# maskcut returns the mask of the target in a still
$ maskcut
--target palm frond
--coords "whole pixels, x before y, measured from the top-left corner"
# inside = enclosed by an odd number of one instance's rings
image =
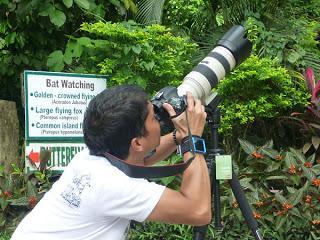
[[[142,0],[138,2],[138,11],[135,20],[140,23],[147,25],[159,23],[161,23],[162,17],[163,7],[165,0]]]
[[[320,78],[320,60],[319,55],[316,54],[318,53],[315,53],[307,51],[303,59],[305,62],[305,66],[313,68],[314,71],[316,76],[316,80],[319,80]]]

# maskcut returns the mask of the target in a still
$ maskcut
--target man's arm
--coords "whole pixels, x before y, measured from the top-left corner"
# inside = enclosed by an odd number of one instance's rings
[[[158,221],[171,223],[186,224],[197,226],[208,224],[211,222],[211,198],[210,181],[207,166],[203,156],[198,154],[197,153],[196,157],[188,168],[184,172],[180,191],[176,191],[168,188],[166,188],[157,205],[147,219],[151,221]],[[192,153],[186,153],[185,157],[190,158]]]
[[[207,165],[202,154],[196,154],[195,158],[188,168],[184,171],[181,186],[179,191],[166,188],[157,205],[147,219],[153,221],[161,221],[171,223],[175,223],[195,225],[203,225],[208,224],[211,220],[211,193],[210,182]],[[180,115],[172,120],[175,126],[182,136],[187,136],[188,132],[188,127],[193,135],[201,136],[203,131],[206,115],[204,108],[199,100],[194,100],[191,94],[187,94],[188,106],[186,110],[187,114]],[[174,116],[175,112],[171,106],[164,105],[170,116]],[[184,153],[184,161],[186,161],[193,156],[191,152]],[[188,117],[188,125],[187,124],[186,117]]]

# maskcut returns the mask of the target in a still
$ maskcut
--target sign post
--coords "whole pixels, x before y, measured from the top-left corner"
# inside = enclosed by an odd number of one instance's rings
[[[75,153],[85,148],[83,140],[82,124],[84,113],[91,99],[106,88],[107,77],[99,75],[50,72],[34,71],[24,71],[24,78],[25,103],[25,125],[26,155],[25,159],[27,171],[35,170],[39,165],[39,158],[41,150],[47,150],[51,151],[51,158],[48,162],[48,168],[55,170],[62,170],[70,161]]]

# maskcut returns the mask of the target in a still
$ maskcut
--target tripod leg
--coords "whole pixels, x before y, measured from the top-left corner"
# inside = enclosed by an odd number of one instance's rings
[[[258,228],[258,224],[256,220],[253,215],[252,211],[248,203],[244,193],[238,179],[237,178],[233,170],[232,172],[232,179],[228,182],[230,182],[231,188],[240,208],[241,211],[244,217],[249,228],[252,232],[256,240],[262,240],[259,229]]]
[[[220,197],[219,180],[216,179],[216,168],[214,163],[212,167],[211,182],[211,192],[213,193],[214,205],[214,217],[215,227],[217,230],[221,230],[223,227],[222,223],[221,222],[221,210]]]

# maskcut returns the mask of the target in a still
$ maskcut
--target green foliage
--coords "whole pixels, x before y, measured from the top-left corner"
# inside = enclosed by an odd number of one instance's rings
[[[151,93],[159,89],[163,86],[171,85],[175,86],[179,84],[183,76],[190,67],[190,62],[191,54],[196,50],[196,45],[189,42],[186,38],[176,37],[171,34],[169,29],[159,25],[151,25],[143,28],[132,22],[115,23],[105,22],[107,23],[99,22],[94,24],[84,23],[81,28],[85,33],[83,37],[77,38],[71,38],[63,55],[61,51],[56,51],[50,54],[48,61],[48,66],[53,70],[62,70],[63,64],[72,64],[66,67],[75,71],[99,72],[101,74],[106,74],[112,76],[108,84],[109,86],[126,83],[137,84],[145,88]]]
[[[239,173],[238,174],[241,178],[242,186],[246,191],[247,200],[251,202],[255,217],[259,220],[263,228],[273,229],[272,239],[315,239],[320,230],[320,221],[319,206],[320,197],[319,193],[320,181],[319,177],[320,169],[319,160],[316,159],[314,154],[309,156],[304,155],[301,150],[291,148],[286,151],[278,151],[273,148],[273,142],[269,141],[262,146],[257,146],[245,140],[239,139],[242,148],[247,155],[247,157],[238,162]]]
[[[12,232],[20,221],[37,203],[47,191],[51,188],[52,184],[49,179],[51,178],[52,172],[46,170],[38,171],[29,174],[25,174],[24,170],[12,164],[12,170],[10,173],[6,173],[1,165],[0,172],[0,230],[6,230]]]
[[[114,21],[118,21],[128,16],[136,11],[136,7],[133,1],[129,0],[112,0],[108,1],[98,0],[21,0],[17,1],[0,1],[0,87],[0,99],[15,101],[18,106],[20,122],[23,123],[22,115],[23,110],[21,106],[21,73],[25,70],[48,70],[46,64],[48,55],[52,52],[64,49],[68,39],[67,35],[76,34],[82,22],[98,21],[102,18]],[[58,64],[53,63],[49,60],[50,64]]]
[[[207,32],[213,29],[214,24],[214,20],[209,2],[204,0],[173,0],[165,2],[163,16],[163,24],[188,32],[192,37],[199,39]]]
[[[5,232],[0,232],[0,240],[9,240],[11,235],[9,233]]]
[[[129,234],[129,239],[140,240],[153,240],[157,239],[176,240],[180,239],[181,240],[191,240],[192,238],[192,227],[187,225],[167,224],[148,222],[149,223],[141,224],[136,224],[131,230]]]
[[[279,66],[278,61],[265,58],[260,59],[253,55],[235,70],[218,85],[218,91],[224,100],[220,106],[222,116],[221,127],[220,131],[226,134],[231,133],[233,128],[240,128],[245,125],[252,123],[258,119],[268,119],[276,117],[286,113],[298,105],[306,105],[308,97],[304,84],[295,84],[290,77],[286,69]]]
[[[138,22],[146,25],[155,24],[160,24],[162,20],[163,7],[165,0],[142,0],[138,2],[138,11],[136,16],[134,20]]]
[[[318,75],[320,74],[320,62],[319,58],[320,54],[320,50],[318,46],[319,42],[315,39],[320,31],[320,25],[319,21],[312,21],[304,17],[290,19],[290,18],[281,24],[273,25],[269,29],[259,18],[257,14],[252,17],[248,18],[246,22],[246,28],[248,29],[249,37],[255,45],[255,52],[260,56],[266,57],[266,56],[274,58],[277,57],[282,65],[286,66],[287,68],[302,72],[307,67],[313,67]]]

